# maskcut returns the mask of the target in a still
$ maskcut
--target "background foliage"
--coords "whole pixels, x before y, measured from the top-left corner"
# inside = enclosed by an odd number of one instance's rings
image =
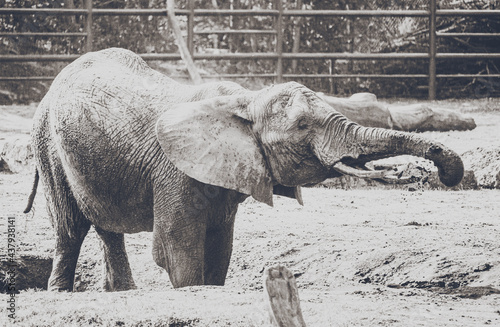
[[[307,17],[298,18],[290,17],[285,19],[283,52],[290,52],[428,52],[428,19],[415,17],[397,18],[351,18],[347,17],[317,18]],[[110,47],[123,47],[139,53],[168,53],[178,51],[165,17],[151,16],[95,16],[93,24],[94,36],[94,50]],[[402,73],[427,74],[427,60],[400,60],[396,61],[380,60],[367,61],[325,60],[284,60],[284,73],[333,74],[347,73],[351,74]],[[298,80],[317,91],[345,95],[365,91],[374,93],[381,97],[427,97],[426,79],[307,79]],[[84,54],[85,38],[78,37],[0,37],[0,54]],[[82,32],[84,28],[84,16],[29,15],[0,15],[0,32]],[[196,35],[195,40],[195,52],[272,52],[275,48],[275,35]],[[287,0],[282,3],[286,9],[427,9],[428,0],[405,0],[377,1],[357,0],[352,1],[334,0]],[[445,98],[499,96],[500,91],[498,79],[438,79],[438,95]],[[196,18],[195,29],[272,29],[273,17],[209,16]],[[226,61],[197,62],[203,73],[216,74],[274,73],[274,62],[269,60],[255,61]],[[40,101],[51,82],[0,82],[0,103]],[[448,32],[500,32],[500,20],[496,17],[452,17],[438,19],[438,30]],[[498,38],[439,38],[438,52],[500,52]],[[455,73],[474,74],[499,73],[499,60],[470,60],[438,61],[438,73],[451,74]],[[0,68],[0,76],[55,76],[67,63],[4,63]],[[194,8],[244,9],[272,8],[272,2],[260,0],[196,0]],[[82,8],[82,0],[0,0],[0,6],[18,8]],[[165,0],[93,0],[94,8],[165,8]],[[498,9],[498,1],[478,0],[439,0],[439,7],[449,9]],[[152,66],[170,75],[184,75],[182,63],[170,62],[151,62]],[[272,83],[272,79],[241,78],[236,81],[250,88],[257,88]],[[187,0],[177,1],[177,6],[184,9],[187,5]],[[185,16],[179,17],[185,28]]]

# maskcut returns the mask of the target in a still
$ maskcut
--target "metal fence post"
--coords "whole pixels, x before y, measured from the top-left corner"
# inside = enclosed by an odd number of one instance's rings
[[[283,7],[282,0],[275,0],[275,6],[278,11],[278,15],[275,22],[276,36],[276,52],[277,56],[276,65],[276,76],[277,74],[276,81],[278,83],[283,83],[283,56],[282,58],[283,50]]]
[[[85,22],[86,42],[85,47],[85,51],[87,52],[91,52],[92,50],[93,36],[93,32],[92,27],[93,17],[92,13],[93,7],[92,0],[85,0],[84,5],[86,10],[87,10]]]
[[[187,16],[187,46],[190,54],[193,55],[194,49],[194,0],[188,0],[188,8],[189,12]]]
[[[436,100],[436,88],[437,90],[436,81],[436,57],[437,49],[436,26],[436,11],[437,9],[436,0],[430,0],[429,17],[429,85],[428,94],[429,100]]]

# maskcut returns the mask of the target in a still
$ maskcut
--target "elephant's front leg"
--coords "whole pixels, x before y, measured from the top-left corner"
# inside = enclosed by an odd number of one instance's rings
[[[153,233],[153,257],[156,263],[167,271],[172,284],[174,288],[196,285],[204,285],[204,256],[205,228],[204,224],[199,223],[196,218],[188,217],[183,217],[172,222],[155,222]],[[165,220],[155,214],[155,219]],[[170,219],[169,217],[164,219]]]
[[[169,194],[165,194],[170,189],[163,187],[155,190],[154,211],[153,246],[153,257],[156,263],[167,271],[172,284],[175,288],[194,285],[204,285],[204,260],[206,229],[206,220],[204,216],[203,211],[196,207],[197,203],[193,202],[195,194],[192,193],[188,187],[185,191],[186,193],[179,197],[173,197]]]
[[[215,198],[214,208],[209,219],[210,223],[206,231],[205,250],[205,269],[204,273],[206,285],[224,285],[231,257],[233,245],[233,235],[235,218],[239,204],[243,202],[248,197],[240,193],[233,191],[219,189]]]
[[[207,230],[205,247],[205,269],[204,273],[206,285],[224,285],[230,261],[232,251],[234,216],[233,214],[232,220],[214,228],[210,228]]]

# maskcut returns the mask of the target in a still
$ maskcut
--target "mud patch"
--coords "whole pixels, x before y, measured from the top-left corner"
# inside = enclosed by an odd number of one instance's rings
[[[47,285],[52,267],[52,258],[34,255],[23,255],[16,259],[14,273],[15,287],[17,291],[25,290],[30,288],[47,289]],[[7,292],[10,281],[11,274],[8,274],[9,268],[10,270],[13,264],[6,259],[2,259],[0,262],[0,293],[5,293]]]
[[[70,325],[76,325],[80,326],[84,325],[109,326],[119,326],[142,327],[190,327],[199,326],[200,319],[183,319],[172,317],[165,320],[161,319],[155,321],[153,320],[148,320],[140,321],[131,324],[122,320],[109,321],[108,319],[103,319],[97,315],[89,317],[88,315],[83,314],[72,317],[67,317],[61,321],[62,323]]]
[[[433,253],[400,251],[391,253],[389,251],[363,255],[356,268],[354,275],[354,280],[361,284],[385,285],[390,288],[419,289],[424,289],[441,294],[449,294],[464,298],[476,299],[486,295],[500,294],[500,290],[487,285],[479,286],[470,286],[475,282],[479,281],[483,273],[487,273],[493,268],[494,264],[482,262],[476,265],[465,263],[460,260],[452,260],[431,254]],[[424,228],[428,225],[412,221],[404,226],[414,226],[418,228]]]
[[[500,290],[489,286],[469,286],[453,287],[453,283],[447,286],[443,283],[437,282],[408,282],[400,285],[394,284],[388,284],[387,287],[400,289],[403,288],[407,289],[412,288],[426,289],[440,294],[445,294],[454,295],[461,298],[475,299],[479,299],[483,296],[496,294],[500,294]]]
[[[500,294],[500,290],[487,286],[480,286],[476,287],[468,286],[460,287],[455,289],[451,288],[439,289],[433,291],[443,294],[452,294],[457,296],[461,298],[476,299],[486,295]]]
[[[6,161],[1,157],[0,158],[0,173],[6,173],[11,174],[13,173],[10,169]]]

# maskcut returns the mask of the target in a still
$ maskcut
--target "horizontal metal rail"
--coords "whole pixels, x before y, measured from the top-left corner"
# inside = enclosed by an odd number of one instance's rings
[[[56,76],[19,76],[15,77],[0,77],[0,81],[8,81],[12,82],[23,81],[50,81],[56,78],[54,77]]]
[[[89,11],[86,9],[75,9],[53,8],[0,8],[0,15],[10,14],[21,15],[65,15],[63,16],[87,15]],[[133,15],[140,16],[166,16],[167,10],[165,9],[98,9],[92,8],[92,14],[98,16],[106,16],[110,15],[115,16],[129,16]],[[175,15],[186,15],[188,11],[184,10],[176,10]]]
[[[475,59],[479,58],[486,59],[500,59],[500,53],[437,53],[435,58],[442,59]]]
[[[285,16],[345,16],[368,17],[429,17],[429,10],[283,10],[282,15]],[[256,10],[252,9],[194,9],[193,13],[197,16],[278,16],[280,11],[271,9],[260,9]],[[34,14],[61,15],[85,15],[89,12],[85,9],[47,8],[0,8],[0,15],[7,14],[27,15]],[[97,16],[108,15],[166,15],[167,9],[121,9],[93,8],[92,13]],[[436,16],[500,16],[500,10],[436,10]],[[185,9],[175,9],[175,15],[189,15],[192,11]]]
[[[465,33],[467,32],[462,33],[442,32],[437,32],[436,35],[440,37],[500,37],[500,33]]]
[[[486,10],[469,10],[465,9],[449,10],[439,9],[436,11],[436,15],[441,17],[448,16],[484,16],[482,17],[491,16],[500,16],[500,10],[494,10],[490,9]]]
[[[427,78],[430,76],[426,74],[388,74],[390,75],[382,74],[283,74],[283,78],[291,79],[302,78],[332,78],[336,79],[349,78],[362,78],[366,79],[370,78]],[[204,78],[210,79],[225,78],[235,79],[244,78],[276,78],[278,74],[268,73],[256,74],[222,74],[212,75],[214,74],[200,75]],[[436,78],[494,78],[500,78],[500,74],[491,74],[487,75],[475,74],[437,74]],[[23,77],[0,77],[0,81],[50,81],[56,78],[55,76],[27,76]],[[169,76],[175,78],[183,78],[188,79],[190,76],[184,75]]]
[[[344,16],[367,17],[429,17],[429,10],[286,10],[282,12],[284,16]],[[500,10],[466,10],[462,9],[458,10],[438,10],[436,10],[436,16],[495,16],[500,15]]]
[[[204,78],[229,78],[233,79],[242,78],[273,78],[277,77],[277,74],[273,73],[254,73],[252,74],[221,74],[213,75],[215,74],[200,75]]]
[[[33,36],[40,37],[78,37],[87,36],[87,33],[81,32],[0,32],[0,37],[35,37]]]
[[[278,33],[274,30],[265,30],[245,29],[237,30],[233,29],[231,30],[226,29],[222,30],[196,30],[192,32],[195,34],[202,34],[200,35],[211,34],[276,34]]]
[[[490,74],[486,75],[478,74],[437,74],[436,77],[441,78],[469,78],[467,79],[474,78],[500,78],[500,74]]]
[[[282,59],[301,59],[305,60],[326,59],[372,60],[404,60],[429,59],[429,53],[282,53]],[[198,53],[193,55],[193,60],[255,60],[278,59],[278,54],[271,52],[267,53],[219,53],[215,54],[205,53]],[[61,55],[53,54],[51,55],[0,55],[0,62],[5,62],[50,61],[73,61],[81,55]],[[473,59],[477,58],[490,59],[500,59],[500,53],[439,53],[435,55],[437,59]],[[152,53],[139,55],[146,61],[162,60],[182,60],[180,54],[176,53],[164,53],[160,54]]]
[[[282,59],[302,59],[306,60],[323,59],[339,59],[362,60],[392,60],[401,59],[403,60],[426,59],[430,58],[428,53],[351,53],[348,52],[344,53],[282,53]],[[193,59],[198,60],[255,60],[274,59],[278,58],[278,54],[271,52],[250,52],[246,53],[198,53],[193,55]],[[80,55],[63,55],[51,54],[49,55],[0,55],[0,62],[15,62],[38,61],[72,61],[80,57]],[[471,59],[475,58],[492,59],[500,59],[500,53],[439,53],[435,55],[437,59]],[[153,61],[154,60],[182,60],[181,55],[176,53],[149,53],[140,55],[145,60]]]
[[[282,59],[302,59],[306,60],[323,59],[338,59],[367,60],[382,59],[386,60],[403,59],[428,59],[430,54],[424,53],[335,53],[282,53]],[[271,52],[267,53],[219,53],[215,54],[205,53],[197,53],[193,55],[193,60],[267,60],[265,59],[273,60],[279,57],[276,53]],[[54,55],[0,55],[0,62],[9,62],[44,61],[71,61],[76,59],[81,55]],[[163,53],[161,54],[151,53],[139,55],[145,60],[151,61],[158,60],[181,60],[180,54],[174,53]]]
[[[429,53],[283,53],[283,58],[286,59],[328,59],[340,59],[363,60],[375,60],[381,59],[385,60],[404,59],[425,59],[429,58]]]
[[[427,74],[283,74],[283,78],[340,78],[338,79],[347,78],[427,78],[430,76]]]
[[[0,15],[10,14],[21,15],[29,15],[33,14],[40,15],[52,15],[50,14],[59,15],[86,15],[88,11],[84,9],[74,9],[52,8],[0,8]]]
[[[193,9],[195,16],[275,16],[279,15],[279,11],[272,9],[258,9],[256,10],[252,9]]]
[[[345,16],[368,17],[428,17],[430,13],[426,10],[286,10],[282,12],[284,16],[334,16],[341,17]]]
[[[82,55],[59,55],[55,54],[51,55],[31,55],[0,55],[0,62],[28,62],[32,61],[47,62],[52,62],[59,61],[63,62],[68,61],[74,61]]]
[[[94,15],[99,16],[128,16],[132,15],[149,16],[167,16],[167,9],[93,9],[92,11]],[[174,11],[175,15],[188,15],[190,11],[182,9],[177,9]]]

